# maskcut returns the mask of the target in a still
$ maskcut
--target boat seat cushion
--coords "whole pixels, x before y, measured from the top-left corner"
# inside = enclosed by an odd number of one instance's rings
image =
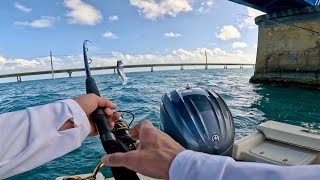
[[[315,134],[308,132],[305,131],[305,128],[291,125],[274,121],[268,121],[257,126],[257,129],[263,133],[266,137],[266,138],[271,140],[288,144],[313,150],[320,151],[320,134]]]

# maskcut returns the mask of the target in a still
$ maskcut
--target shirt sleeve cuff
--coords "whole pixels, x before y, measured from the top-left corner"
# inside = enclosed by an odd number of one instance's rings
[[[228,164],[231,164],[235,161],[229,157],[223,156],[212,155],[199,152],[191,151],[192,150],[187,150],[178,154],[173,161],[170,167],[169,172],[169,176],[171,180],[177,180],[182,179],[186,180],[191,179],[189,180],[200,179],[221,179],[225,172]]]
[[[83,110],[80,106],[75,100],[71,99],[61,100],[60,102],[68,106],[69,109],[72,115],[72,118],[69,120],[72,120],[74,122],[75,128],[78,127],[82,129],[82,134],[84,138],[88,136],[90,134],[91,130],[91,126],[87,116]]]
[[[187,162],[186,162],[188,158],[190,158],[191,155],[192,157],[193,151],[189,150],[185,150],[185,151],[180,152],[174,159],[170,167],[169,172],[169,179],[173,180],[178,179],[188,179],[185,177],[187,174],[188,169],[184,168]]]

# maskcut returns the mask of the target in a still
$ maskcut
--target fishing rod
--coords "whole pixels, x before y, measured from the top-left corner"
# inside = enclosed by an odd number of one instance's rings
[[[109,126],[107,118],[103,108],[99,107],[91,114],[97,126],[101,141],[104,149],[107,154],[112,154],[118,152],[127,152],[136,149],[135,142],[128,134],[129,127],[124,121],[120,120],[116,122],[113,131]],[[87,43],[91,41],[85,40],[83,44],[83,50],[84,62],[86,74],[86,94],[93,93],[100,97],[100,93],[94,79],[91,76],[88,58],[87,57]],[[124,167],[110,167],[115,180],[139,180],[139,178],[135,172]]]

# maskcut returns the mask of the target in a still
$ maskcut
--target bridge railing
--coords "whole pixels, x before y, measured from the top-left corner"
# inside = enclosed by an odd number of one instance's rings
[[[255,64],[246,63],[242,64],[238,63],[182,63],[184,64],[178,63],[173,63],[169,64],[144,64],[126,65],[125,67],[126,69],[131,68],[146,68],[150,67],[151,68],[151,72],[153,72],[155,66],[156,67],[175,67],[180,66],[182,71],[184,68],[184,66],[205,66],[205,69],[208,69],[208,66],[224,66],[225,70],[229,66],[240,66],[238,67],[242,68],[245,66],[255,66]],[[28,72],[20,73],[6,74],[0,75],[0,78],[4,78],[17,77],[17,81],[21,83],[21,77],[24,76],[42,75],[46,74],[59,73],[68,73],[69,77],[71,77],[72,73],[75,72],[81,72],[86,70],[83,68],[76,68],[74,69],[69,69],[55,70],[51,71],[51,70],[46,71]],[[116,72],[116,66],[104,66],[100,67],[92,67],[91,70],[108,70],[113,69],[115,74]]]

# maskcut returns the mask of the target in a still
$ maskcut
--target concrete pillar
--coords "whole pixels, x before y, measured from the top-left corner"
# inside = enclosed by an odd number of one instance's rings
[[[72,71],[67,71],[67,72],[69,76],[69,78],[72,78]]]
[[[240,69],[243,69],[243,65],[240,65]]]
[[[114,74],[116,74],[116,69],[114,69]]]
[[[224,65],[224,69],[227,69],[227,65]]]
[[[259,25],[259,36],[256,63],[254,76],[250,80],[250,82],[257,83],[273,83],[285,85],[305,85],[315,87],[320,87],[320,23],[320,7],[308,7],[301,9],[292,9],[281,12],[264,15],[256,18],[256,24]]]
[[[181,70],[184,70],[184,66],[182,64],[181,66]]]
[[[208,65],[205,65],[205,70],[209,69],[208,68]]]
[[[155,71],[153,70],[153,66],[151,66],[151,72]]]

